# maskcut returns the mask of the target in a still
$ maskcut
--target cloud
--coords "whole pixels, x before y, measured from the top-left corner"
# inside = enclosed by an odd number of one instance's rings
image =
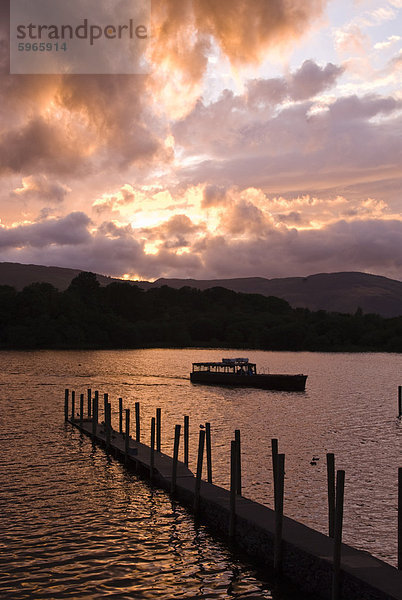
[[[289,82],[289,96],[294,100],[306,100],[312,98],[318,94],[333,86],[344,71],[343,67],[328,63],[325,67],[321,67],[312,60],[306,60],[302,65],[300,69],[293,74]]]
[[[19,198],[23,200],[38,200],[58,204],[64,201],[67,194],[71,192],[71,189],[67,186],[57,181],[51,181],[44,175],[32,175],[22,179],[22,187],[14,189],[11,194],[14,198]]]
[[[398,41],[402,40],[401,36],[397,35],[393,35],[388,37],[386,41],[380,42],[374,44],[374,49],[378,50],[382,50],[389,47]]]
[[[140,232],[148,241],[157,242],[163,242],[163,247],[167,249],[184,248],[191,246],[191,240],[194,240],[201,233],[206,232],[206,226],[204,223],[194,224],[190,218],[183,214],[177,214],[158,226],[150,228],[142,228]]]
[[[326,3],[322,0],[311,0],[307,3],[302,0],[274,0],[268,3],[264,0],[254,0],[252,5],[242,0],[221,0],[217,2],[210,0],[193,0],[185,3],[174,0],[154,0],[153,5],[153,29],[156,41],[153,57],[160,61],[163,55],[169,56],[171,63],[179,69],[188,69],[192,78],[199,78],[203,73],[206,65],[205,56],[210,46],[210,36],[233,64],[242,65],[259,61],[272,46],[293,44],[295,40],[301,36],[316,18],[320,16]]]
[[[370,39],[368,35],[362,32],[361,27],[354,23],[352,23],[342,29],[338,29],[334,31],[335,45],[336,50],[341,54],[348,54],[362,56],[366,54],[366,50],[370,45]]]
[[[223,211],[219,229],[222,233],[226,232],[235,237],[246,234],[249,236],[257,236],[266,235],[273,225],[273,220],[269,214],[263,211],[251,202],[244,199],[241,199],[231,207]]]
[[[176,144],[181,147],[190,155],[210,156],[181,169],[180,175],[186,181],[195,185],[206,182],[210,185],[247,187],[251,182],[269,193],[292,191],[303,193],[366,182],[400,178],[400,157],[402,149],[400,100],[371,94],[363,97],[351,96],[337,99],[315,114],[310,112],[315,105],[311,100],[283,106],[273,112],[262,109],[255,112],[249,112],[241,107],[247,102],[245,97],[225,94],[216,102],[204,107],[200,102],[187,117],[180,121],[174,129]]]
[[[323,68],[312,60],[306,60],[299,69],[292,73],[286,78],[258,79],[252,80],[247,83],[247,92],[248,108],[269,105],[273,106],[278,105],[287,100],[292,100],[297,101],[310,99],[332,87],[344,71],[344,67],[329,63]]]
[[[74,135],[68,134],[60,127],[42,117],[38,116],[26,122],[23,126],[9,129],[2,135],[0,143],[0,172],[10,172],[20,173],[26,171],[34,171],[38,170],[60,174],[70,173],[71,171],[82,172],[87,168],[86,161],[86,151],[79,140]]]
[[[0,103],[2,107],[0,118],[0,173],[21,173],[26,176],[39,171],[46,175],[67,173],[82,177],[106,168],[126,169],[133,165],[149,164],[153,161],[169,161],[171,157],[169,151],[163,144],[164,133],[162,124],[158,123],[158,131],[154,131],[154,122],[149,113],[149,101],[145,76],[103,75],[71,76],[63,75],[9,75],[9,62],[8,1],[0,3]]]
[[[135,202],[137,193],[134,189],[130,184],[124,184],[117,193],[113,194],[103,194],[101,198],[96,199],[92,206],[94,210],[98,213],[109,211],[118,210],[119,207],[125,206],[131,204]]]
[[[226,189],[222,187],[211,185],[206,185],[203,191],[203,196],[201,206],[206,209],[211,207],[223,205],[228,201],[226,193]]]
[[[6,248],[17,247],[15,248],[28,247],[44,248],[54,244],[59,246],[83,244],[88,241],[90,236],[88,229],[90,222],[88,216],[81,212],[75,212],[61,218],[50,219],[35,223],[23,224],[10,227],[0,227],[0,248]]]
[[[109,274],[118,277],[126,274],[147,279],[163,276],[204,278],[242,276],[282,277],[307,275],[318,272],[349,270],[380,272],[391,277],[399,278],[402,265],[402,248],[399,242],[402,234],[402,221],[388,212],[385,203],[368,197],[363,203],[342,197],[329,199],[307,196],[293,198],[267,197],[259,190],[227,189],[229,203],[213,208],[220,211],[221,223],[195,222],[183,214],[177,214],[155,227],[135,228],[128,224],[105,221],[96,226],[83,212],[71,213],[65,217],[47,218],[40,222],[0,228],[0,244],[3,260],[75,267]]]
[[[400,278],[402,263],[402,248],[398,241],[402,234],[402,221],[390,221],[369,220],[348,222],[341,221],[320,229],[298,231],[294,229],[272,232],[262,239],[246,240],[232,240],[220,235],[207,239],[203,247],[203,272],[210,277],[253,276],[277,277],[290,276],[304,276],[319,272],[344,271],[354,271],[381,272],[391,277]]]

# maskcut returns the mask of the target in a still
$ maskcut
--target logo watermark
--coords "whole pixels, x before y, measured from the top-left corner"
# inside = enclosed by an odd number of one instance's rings
[[[10,74],[142,74],[150,71],[145,56],[147,46],[150,36],[151,0],[12,0],[10,15]]]

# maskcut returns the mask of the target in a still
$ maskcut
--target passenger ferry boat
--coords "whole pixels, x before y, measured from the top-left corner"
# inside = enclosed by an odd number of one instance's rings
[[[281,374],[269,374],[257,373],[256,364],[249,362],[248,358],[223,358],[221,362],[207,362],[193,363],[190,375],[190,379],[192,383],[196,383],[218,385],[225,385],[241,387],[250,387],[274,390],[293,391],[304,391],[307,377],[307,375],[299,374],[295,375]]]

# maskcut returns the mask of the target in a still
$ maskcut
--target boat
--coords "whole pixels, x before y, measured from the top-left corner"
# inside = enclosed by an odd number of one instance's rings
[[[275,374],[257,373],[256,364],[249,362],[248,358],[223,358],[221,362],[201,362],[193,363],[190,375],[190,379],[192,383],[208,384],[213,385],[226,385],[238,387],[249,387],[273,390],[292,391],[304,391],[307,379],[307,375],[299,374],[294,375],[288,374]]]

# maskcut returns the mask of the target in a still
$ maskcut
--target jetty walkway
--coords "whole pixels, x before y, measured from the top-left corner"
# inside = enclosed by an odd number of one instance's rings
[[[100,445],[140,476],[150,480],[155,485],[168,491],[173,498],[192,510],[198,518],[228,538],[256,561],[297,584],[303,591],[323,600],[402,600],[402,571],[362,551],[341,543],[342,525],[342,513],[336,517],[335,530],[331,538],[283,515],[283,477],[281,482],[279,466],[276,473],[275,511],[240,495],[239,483],[240,473],[236,456],[240,451],[240,444],[232,440],[231,465],[231,489],[227,490],[212,483],[201,480],[204,451],[205,431],[200,431],[197,471],[196,476],[188,467],[188,417],[184,433],[185,457],[187,441],[187,463],[178,460],[180,426],[176,425],[173,458],[160,451],[160,408],[159,413],[159,423],[153,418],[151,422],[151,447],[140,442],[139,406],[136,402],[136,440],[130,434],[130,410],[121,408],[123,400],[119,399],[119,430],[113,430],[111,422],[111,407],[106,393],[104,400],[104,422],[98,423],[98,392],[94,398],[88,389],[88,409],[84,417],[84,397],[81,393],[79,407],[75,403],[75,395],[65,390],[65,420]],[[206,443],[207,460],[211,449],[207,434]],[[125,415],[125,427],[123,432],[123,419]],[[402,517],[399,513],[399,525]],[[282,482],[282,497],[280,492]]]

